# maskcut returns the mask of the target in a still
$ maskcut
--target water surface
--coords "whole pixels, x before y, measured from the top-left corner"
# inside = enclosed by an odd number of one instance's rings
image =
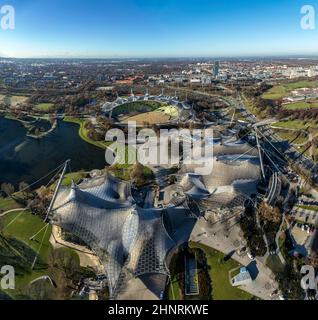
[[[39,140],[26,137],[26,130],[20,122],[3,118],[0,117],[0,183],[5,182],[9,182],[16,185],[22,181],[31,183],[43,176],[68,159],[71,159],[71,165],[72,171],[99,169],[105,168],[105,152],[87,143],[80,138],[78,134],[78,125],[59,121],[58,126],[54,131],[47,136]]]

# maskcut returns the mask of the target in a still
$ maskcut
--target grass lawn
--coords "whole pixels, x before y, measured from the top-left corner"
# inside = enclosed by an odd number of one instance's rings
[[[79,135],[82,139],[88,143],[93,145],[97,147],[102,149],[106,149],[110,144],[109,142],[103,141],[95,141],[89,138],[88,135],[88,130],[84,127],[85,123],[85,120],[77,118],[71,117],[65,117],[64,120],[66,122],[74,123],[79,125]]]
[[[84,179],[87,175],[87,173],[83,171],[78,171],[80,172],[74,172],[65,174],[64,178],[62,182],[62,186],[71,186],[73,180],[77,185],[82,179]],[[57,182],[57,181],[53,183],[50,188],[52,189],[50,190],[54,190],[56,186]]]
[[[283,109],[288,110],[296,110],[305,109],[318,108],[318,102],[312,102],[314,103],[306,102],[294,102],[296,103],[292,103],[285,105],[283,105]]]
[[[272,127],[283,128],[298,130],[309,128],[316,128],[317,126],[314,121],[309,121],[293,120],[290,120],[286,121],[282,121],[272,124]]]
[[[252,295],[238,288],[232,286],[229,281],[229,271],[233,269],[242,267],[239,263],[231,259],[225,262],[223,260],[225,256],[224,254],[209,247],[202,244],[196,243],[190,243],[190,247],[198,248],[204,251],[206,255],[209,267],[210,267],[209,274],[212,281],[212,290],[213,300],[249,300],[253,298]]]
[[[5,292],[11,296],[11,297],[19,299],[20,295],[24,296],[26,287],[30,284],[30,282],[44,275],[50,275],[46,263],[47,263],[49,254],[53,251],[53,248],[49,241],[52,229],[51,225],[48,226],[46,233],[44,229],[32,242],[29,238],[42,229],[46,224],[39,217],[32,215],[29,211],[14,212],[2,217],[0,221],[4,228],[2,235],[7,239],[14,239],[14,241],[19,241],[24,247],[20,245],[14,245],[11,249],[11,258],[14,263],[12,264],[16,269],[20,269],[20,272],[16,274],[16,279],[15,283],[16,289]],[[38,252],[43,237],[43,244],[39,254],[38,263],[42,262],[40,267],[37,263],[33,271],[31,267],[36,253]],[[80,261],[76,252],[67,248],[61,248],[60,250],[65,250],[69,251],[76,261]],[[6,248],[1,247],[1,240],[0,243],[0,251]],[[21,272],[21,268],[25,268],[26,271]]]
[[[4,235],[15,238],[21,241],[31,248],[37,252],[39,248],[44,232],[37,236],[33,242],[29,238],[39,231],[42,228],[46,225],[39,217],[33,215],[29,212],[25,211],[17,212],[11,213],[1,218],[1,220],[4,225]],[[49,242],[50,237],[51,233],[51,226],[49,226],[44,240],[40,255],[43,261],[46,261],[49,252],[52,248]]]
[[[37,105],[36,104],[36,109],[40,111],[47,111],[51,110],[54,106],[54,104],[52,103],[41,103]]]
[[[20,255],[23,256],[23,252],[21,252],[15,247],[12,248],[19,251],[13,251],[15,257],[16,265],[12,265],[17,269],[19,265],[23,264],[29,271],[22,274],[16,274],[16,289],[8,291],[7,293],[14,298],[19,296],[30,282],[37,278],[47,274],[47,270],[45,268],[35,269],[31,272],[31,266],[36,253],[38,252],[42,238],[44,234],[44,231],[37,236],[33,242],[29,238],[39,231],[45,225],[41,219],[33,215],[29,212],[14,212],[1,218],[1,222],[4,226],[3,236],[7,239],[16,239],[22,243],[31,250],[28,254],[27,261],[21,260]],[[46,262],[49,254],[52,249],[49,239],[51,234],[51,226],[49,226],[46,233],[41,251],[39,253],[39,261]]]
[[[168,290],[169,297],[168,297],[170,301],[177,300],[181,300],[181,298],[179,282],[176,278],[177,277],[175,277],[171,279],[171,283],[169,287],[169,292]]]
[[[4,211],[3,212],[13,209],[16,209],[20,207],[20,206],[17,202],[10,198],[0,198],[0,211]]]
[[[314,88],[318,87],[318,81],[311,81],[307,80],[305,81],[301,81],[274,86],[273,88],[263,94],[262,97],[264,99],[276,100],[284,98],[288,96],[291,91],[302,88]]]
[[[137,101],[135,102],[130,102],[117,107],[113,110],[112,114],[115,118],[116,117],[120,115],[127,115],[131,113],[142,113],[154,111],[161,107],[162,103],[155,101]]]
[[[275,130],[275,131],[281,138],[282,139],[290,142],[293,141],[293,144],[300,144],[305,143],[308,141],[308,137],[303,136],[305,135],[300,135],[295,141],[295,139],[297,136],[297,132],[293,131],[283,130]]]

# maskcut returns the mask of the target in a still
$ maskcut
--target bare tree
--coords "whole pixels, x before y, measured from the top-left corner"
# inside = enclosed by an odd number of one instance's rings
[[[13,185],[9,183],[2,183],[1,186],[1,190],[5,195],[9,197],[10,196],[15,192],[15,189]]]

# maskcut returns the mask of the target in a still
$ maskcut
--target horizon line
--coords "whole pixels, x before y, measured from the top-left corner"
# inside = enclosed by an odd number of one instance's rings
[[[48,60],[52,59],[61,60],[114,60],[142,60],[165,59],[239,59],[268,58],[318,58],[318,53],[313,54],[266,54],[244,55],[221,55],[215,56],[203,55],[179,56],[143,56],[125,56],[119,57],[120,56],[104,57],[81,56],[46,56],[33,56],[29,57],[3,56],[2,57],[0,53],[0,59],[30,60],[32,59],[43,60]]]

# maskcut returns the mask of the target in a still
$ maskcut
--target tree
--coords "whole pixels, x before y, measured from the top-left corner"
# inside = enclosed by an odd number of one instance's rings
[[[10,196],[15,192],[15,189],[13,185],[9,183],[2,183],[1,186],[1,190],[5,195],[9,197]]]
[[[28,191],[29,191],[29,185],[25,182],[23,181],[19,183],[19,191],[23,193],[23,194]]]
[[[79,262],[75,255],[66,249],[58,249],[50,252],[48,259],[48,264],[50,272],[55,283],[57,289],[56,293],[59,299],[64,299],[70,297],[72,291],[77,289],[77,284],[79,283],[81,276],[81,270]]]
[[[132,168],[130,174],[131,179],[132,179],[137,186],[140,186],[144,184],[145,183],[144,170],[144,166],[140,163],[137,161],[135,165]]]

